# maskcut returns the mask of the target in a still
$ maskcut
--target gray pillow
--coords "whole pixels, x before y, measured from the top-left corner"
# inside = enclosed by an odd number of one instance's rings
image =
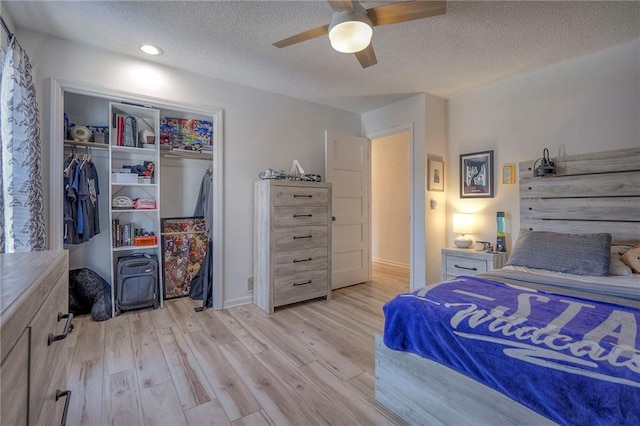
[[[554,271],[579,275],[603,276],[608,274],[610,257],[611,234],[607,233],[583,234],[567,234],[551,232],[522,230],[506,265],[521,266]]]

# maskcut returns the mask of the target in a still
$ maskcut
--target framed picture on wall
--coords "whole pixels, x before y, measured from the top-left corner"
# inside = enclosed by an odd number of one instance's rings
[[[491,150],[460,155],[460,198],[494,198],[493,151]]]
[[[515,184],[515,165],[513,164],[505,164],[502,168],[502,183],[505,184]]]
[[[429,191],[444,191],[444,161],[436,160],[432,159],[428,159],[428,166],[427,189]]]

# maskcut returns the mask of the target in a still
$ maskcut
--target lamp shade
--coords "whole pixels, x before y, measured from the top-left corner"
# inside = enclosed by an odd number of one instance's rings
[[[473,214],[459,213],[454,213],[453,218],[453,233],[462,234],[469,234],[474,233],[475,229],[475,219]]]
[[[372,25],[364,10],[360,11],[356,9],[355,11],[336,12],[333,16],[329,28],[329,37],[332,47],[337,51],[344,53],[355,53],[363,50],[370,44],[373,32]]]
[[[453,233],[462,234],[453,240],[456,247],[461,248],[470,248],[474,241],[464,234],[470,234],[475,232],[475,216],[472,214],[458,213],[453,214]]]

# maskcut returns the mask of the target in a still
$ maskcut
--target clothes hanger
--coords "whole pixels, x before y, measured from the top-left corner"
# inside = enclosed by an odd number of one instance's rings
[[[72,151],[70,156],[71,160],[68,165],[64,170],[63,173],[69,173],[69,171],[75,164],[77,160],[77,154],[75,146],[76,145],[72,146]]]
[[[80,169],[81,168],[83,167],[87,160],[88,152],[88,147],[85,147],[85,152],[83,154],[81,167],[80,165]]]

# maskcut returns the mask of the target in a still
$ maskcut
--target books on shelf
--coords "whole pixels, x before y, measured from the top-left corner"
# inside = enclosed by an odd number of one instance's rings
[[[124,116],[119,114],[114,114],[114,129],[116,137],[116,145],[119,146],[123,146],[124,123]]]
[[[113,113],[112,123],[113,131],[115,135],[115,140],[111,142],[113,145],[123,147],[141,147],[138,143],[137,120],[135,116],[116,113]]]
[[[120,224],[119,219],[112,219],[112,244],[113,248],[133,246],[148,246],[157,244],[157,237],[154,235],[144,235],[144,230],[137,227],[134,223]]]

